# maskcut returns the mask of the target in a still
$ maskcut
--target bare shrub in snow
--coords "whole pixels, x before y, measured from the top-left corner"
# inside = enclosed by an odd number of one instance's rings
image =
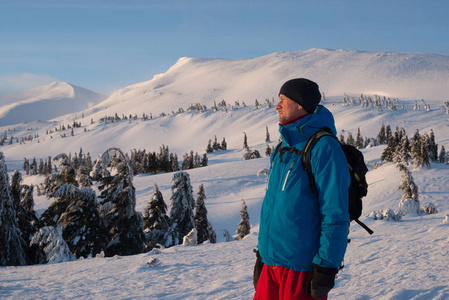
[[[391,220],[396,221],[400,221],[402,217],[401,213],[397,212],[395,213],[392,209],[388,208],[386,209],[385,209],[377,211],[373,211],[369,216],[375,220],[385,220],[389,221]]]
[[[270,171],[266,168],[262,168],[264,169],[260,169],[257,173],[257,177],[258,179],[260,175],[264,175],[268,176],[269,172]]]
[[[421,212],[428,214],[433,214],[438,213],[438,211],[433,203],[428,203],[430,204],[424,205],[420,208]]]

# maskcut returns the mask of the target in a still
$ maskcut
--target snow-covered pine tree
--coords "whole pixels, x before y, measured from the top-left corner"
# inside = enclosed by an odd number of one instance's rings
[[[187,170],[193,168],[193,157],[189,156],[188,152],[187,154],[186,152],[183,157],[182,168],[182,170]]]
[[[201,167],[204,167],[208,165],[208,159],[206,153],[205,154],[204,152],[203,157],[201,160]]]
[[[196,152],[194,158],[194,168],[198,168],[201,167],[201,159],[198,153],[199,152]]]
[[[439,162],[443,164],[446,163],[447,163],[446,158],[447,158],[445,148],[446,147],[442,146],[440,151],[439,158]]]
[[[195,227],[197,231],[197,238],[198,244],[202,244],[204,242],[208,240],[212,243],[216,243],[216,234],[207,218],[207,209],[205,205],[205,200],[206,198],[203,184],[200,184],[197,198],[195,206],[195,216],[194,214]]]
[[[245,150],[249,150],[248,144],[247,141],[247,136],[245,132],[242,133],[244,133],[244,137],[243,148]]]
[[[212,143],[212,142],[209,138],[208,144],[205,151],[207,152],[205,153],[211,153],[213,152]]]
[[[35,233],[31,240],[31,247],[39,250],[43,253],[42,262],[39,263],[55,263],[71,261],[75,261],[76,257],[72,254],[67,244],[64,240],[62,236],[62,231],[60,227],[46,226],[39,229],[39,231]]]
[[[249,219],[249,215],[247,211],[247,207],[245,202],[242,198],[242,204],[240,212],[241,215],[241,219],[238,225],[239,225],[239,227],[236,231],[237,237],[237,239],[242,239],[242,238],[250,233],[250,226]]]
[[[21,206],[27,210],[27,211],[34,212],[34,208],[35,202],[34,204],[34,199],[33,195],[34,187],[33,185],[22,185],[23,195],[23,197],[21,201]]]
[[[0,266],[19,266],[27,264],[27,260],[26,255],[23,249],[27,247],[26,242],[22,237],[17,220],[17,213],[14,206],[14,201],[12,197],[9,181],[9,177],[7,173],[7,167],[5,163],[3,152],[0,152]]]
[[[407,135],[404,133],[401,138],[400,144],[399,151],[400,160],[398,161],[405,163],[407,166],[411,158],[410,151],[411,151],[410,146],[410,142]]]
[[[154,186],[155,191],[150,201],[144,211],[143,220],[143,225],[147,240],[146,250],[149,251],[154,248],[157,244],[164,245],[165,243],[165,236],[168,230],[170,225],[170,221],[167,215],[167,206],[159,189],[156,183]]]
[[[385,142],[388,142],[391,137],[392,139],[392,133],[391,126],[389,125],[387,125],[385,131]]]
[[[227,150],[227,143],[225,139],[225,138],[224,136],[221,144],[221,147],[219,147],[223,150]]]
[[[387,146],[382,153],[380,159],[383,162],[392,162],[393,160],[393,156],[395,152],[396,147],[394,144],[394,140],[391,138],[390,138]]]
[[[419,203],[418,194],[418,187],[415,183],[413,177],[411,173],[406,166],[402,164],[398,164],[397,168],[398,167],[401,172],[401,182],[398,188],[400,190],[403,192],[399,206],[403,208],[401,210],[403,214],[413,213],[417,213],[420,207]]]
[[[355,145],[355,141],[353,137],[351,132],[348,132],[347,138],[345,144],[354,146]]]
[[[25,242],[23,249],[26,255],[27,259],[27,264],[34,264],[39,263],[39,260],[36,261],[35,258],[40,256],[36,253],[29,247],[31,238],[38,229],[39,225],[38,219],[36,213],[33,208],[34,203],[31,203],[29,210],[22,206],[22,184],[21,186],[22,176],[18,171],[14,171],[11,182],[11,193],[14,203],[14,209],[16,212],[18,227],[22,234],[22,237]],[[33,201],[31,194],[31,201]]]
[[[26,173],[26,175],[30,175],[30,165],[29,160],[25,158],[24,161],[23,168]]]
[[[212,144],[213,151],[216,151],[220,149],[220,145],[219,145],[217,140],[217,136],[215,136],[214,139],[213,146]]]
[[[58,173],[54,173],[47,175],[44,181],[44,187],[45,193],[48,198],[54,197],[55,192],[64,184],[72,184],[78,187],[78,183],[75,178],[76,172],[72,164],[71,158],[64,153],[58,155],[52,160],[59,161],[60,169]]]
[[[108,235],[106,229],[100,216],[96,195],[94,191],[90,188],[84,188],[80,189],[70,184],[65,184],[55,193],[55,197],[60,199],[65,198],[69,204],[58,220],[57,225],[61,228],[63,237],[72,253],[77,257],[94,257],[106,247],[108,240]]]
[[[424,166],[429,169],[431,168],[430,157],[430,152],[431,144],[429,136],[426,134],[428,133],[424,133],[421,138],[422,138],[421,145],[421,153],[423,165]]]
[[[358,149],[362,149],[364,146],[364,140],[362,136],[361,135],[360,128],[357,129],[357,134],[355,142],[355,147]]]
[[[411,157],[413,162],[415,166],[415,168],[419,168],[423,166],[422,151],[422,147],[421,145],[422,141],[421,136],[418,129],[415,133],[414,135],[411,139],[410,148],[411,146]]]
[[[100,210],[106,223],[106,227],[112,236],[110,241],[104,250],[105,256],[124,255],[131,255],[144,252],[146,239],[143,230],[143,224],[141,215],[135,211],[136,201],[135,189],[133,185],[133,174],[128,159],[119,148],[110,148],[103,153],[97,161],[91,173],[91,177],[100,182],[99,189],[101,192],[99,198],[102,202],[102,206]]]
[[[194,200],[191,187],[189,174],[181,171],[181,172],[174,173],[170,209],[170,227],[166,237],[165,247],[173,246],[182,243],[183,237],[189,233],[195,226],[194,219]]]
[[[268,145],[267,145],[265,153],[266,156],[271,156],[272,150],[272,148]]]
[[[268,126],[266,126],[266,136],[265,141],[266,143],[270,143],[271,142],[270,139],[270,135],[268,130]]]
[[[436,144],[434,131],[431,128],[430,133],[430,137],[428,142],[429,152],[429,157],[430,161],[434,162],[438,161],[438,144]]]

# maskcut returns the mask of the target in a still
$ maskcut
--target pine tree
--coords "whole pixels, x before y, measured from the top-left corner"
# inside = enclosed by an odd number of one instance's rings
[[[194,168],[198,168],[201,167],[201,159],[198,153],[196,151],[194,158]]]
[[[135,211],[136,201],[135,189],[133,185],[133,175],[128,159],[119,148],[110,148],[103,153],[97,161],[90,176],[101,183],[98,187],[101,192],[99,199],[103,202],[100,211],[106,223],[106,227],[112,236],[104,251],[106,256],[121,255],[131,255],[141,253],[145,250],[145,237],[142,224],[142,217]]]
[[[249,150],[248,144],[247,141],[247,136],[245,132],[242,133],[244,133],[244,137],[243,148],[245,150]]]
[[[27,247],[26,241],[22,238],[22,234],[17,221],[17,213],[15,209],[14,201],[12,197],[9,182],[9,177],[7,173],[7,167],[5,163],[4,155],[0,151],[0,266],[19,266],[27,264],[27,260],[26,255],[23,249]]]
[[[354,146],[355,145],[355,141],[353,137],[351,132],[348,132],[348,136],[347,137],[346,142],[345,144]]]
[[[213,151],[216,151],[220,149],[220,147],[217,140],[217,139],[216,135],[214,138],[213,146],[212,144]]]
[[[388,142],[391,137],[392,139],[392,133],[390,125],[388,125],[386,126],[385,135],[385,142]]]
[[[207,218],[207,210],[205,204],[205,200],[206,198],[203,185],[201,183],[199,187],[198,195],[195,206],[195,216],[194,214],[195,227],[197,231],[197,238],[198,244],[202,244],[204,242],[208,240],[212,243],[216,243],[216,234]]]
[[[410,142],[407,135],[404,133],[402,136],[400,144],[400,153],[399,153],[401,160],[399,160],[407,165],[408,165],[409,162],[411,158],[410,151],[411,151],[410,146]]]
[[[272,150],[272,148],[268,145],[267,145],[265,153],[266,156],[271,156]]]
[[[72,254],[67,244],[62,236],[62,231],[60,227],[46,226],[39,229],[39,231],[35,233],[31,240],[30,246],[37,252],[42,252],[42,263],[55,263],[71,261],[75,261],[76,257]]]
[[[143,222],[144,231],[145,231],[147,239],[147,243],[146,250],[148,251],[154,248],[157,244],[164,245],[165,243],[165,236],[169,228],[169,218],[167,215],[167,205],[166,205],[161,192],[160,192],[156,183],[154,186],[155,191],[148,205],[144,211]]]
[[[435,136],[433,131],[431,128],[430,133],[430,138],[428,144],[429,142],[428,148],[429,146],[429,157],[430,161],[434,162],[438,161],[438,144],[436,144],[435,140]]]
[[[177,154],[173,154],[172,158],[171,159],[172,171],[175,172],[179,170],[179,166]]]
[[[443,164],[446,163],[447,163],[446,158],[446,153],[444,145],[443,147],[442,145],[441,150],[439,156],[439,162]]]
[[[239,227],[236,231],[237,237],[237,239],[242,239],[242,238],[250,233],[250,226],[249,219],[249,215],[247,211],[247,207],[245,202],[242,198],[242,204],[240,212],[241,215],[241,219],[238,225],[239,225]]]
[[[221,144],[221,149],[223,150],[227,150],[227,144],[225,138],[224,136]]]
[[[355,147],[358,149],[362,149],[364,146],[364,142],[363,137],[362,137],[360,132],[360,128],[358,128],[357,133],[355,144]]]
[[[209,138],[208,144],[206,148],[206,153],[212,153],[213,151],[212,145],[211,144],[212,142]]]
[[[206,153],[204,153],[202,158],[201,161],[201,165],[199,166],[203,167],[208,166],[208,159]]]
[[[30,240],[39,227],[39,222],[36,213],[33,208],[34,202],[31,195],[31,203],[27,205],[28,209],[21,204],[25,203],[22,201],[23,197],[21,181],[22,181],[22,175],[18,171],[14,171],[11,182],[11,195],[14,202],[14,209],[16,212],[18,227],[22,234],[22,237],[25,242],[23,249],[26,255],[27,259],[27,264],[34,264],[39,263],[39,260],[35,261],[35,257],[40,255],[33,252],[28,245],[30,244]],[[27,197],[30,197],[29,192]],[[26,189],[29,190],[28,185]]]
[[[270,139],[270,135],[268,130],[268,126],[266,126],[266,136],[265,141],[266,143],[270,143],[271,142]]]
[[[27,176],[28,175],[30,174],[30,165],[29,160],[25,158],[24,161],[23,168],[25,171]]]
[[[417,212],[419,208],[418,187],[415,183],[412,175],[410,171],[402,164],[398,164],[398,167],[401,172],[401,177],[402,179],[398,189],[403,192],[399,206],[408,206],[405,213],[413,212]],[[405,205],[406,201],[409,204]]]
[[[173,181],[170,209],[170,227],[166,237],[165,247],[168,247],[180,244],[184,236],[188,234],[195,226],[194,219],[194,202],[189,174],[185,172],[179,172],[174,174]]]
[[[396,147],[395,147],[393,139],[390,139],[387,146],[382,153],[380,159],[383,162],[392,162],[393,160],[394,150],[395,152]]]
[[[60,168],[59,172],[57,172],[47,175],[44,181],[44,189],[48,199],[49,198],[53,197],[55,193],[59,188],[65,184],[71,184],[78,187],[78,183],[76,180],[76,172],[72,164],[71,158],[64,153],[61,153],[54,158],[54,161],[59,161]]]
[[[58,199],[68,199],[62,201],[70,203],[61,215],[56,224],[61,228],[63,237],[72,253],[77,257],[94,257],[106,247],[108,240],[107,232],[103,225],[98,206],[96,194],[91,188],[84,188],[80,189],[70,184],[66,184],[56,191],[55,197]]]
[[[34,207],[35,203],[34,204],[34,199],[33,195],[34,187],[33,185],[22,185],[23,195],[23,197],[21,201],[21,206],[27,210],[28,211],[34,211]]]
[[[422,151],[422,147],[421,145],[422,141],[421,136],[418,129],[415,133],[411,140],[411,157],[414,164],[416,168],[419,168],[423,166]]]
[[[426,132],[423,136],[422,134],[421,149],[421,153],[422,165],[429,169],[431,168],[430,159],[430,155],[429,151],[430,145],[430,139]]]

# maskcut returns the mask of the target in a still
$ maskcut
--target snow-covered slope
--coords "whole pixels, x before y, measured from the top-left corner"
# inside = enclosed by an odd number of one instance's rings
[[[96,104],[105,99],[105,97],[92,91],[60,81],[58,81],[47,85],[7,95],[2,99],[2,103],[8,103],[0,108],[0,126],[11,125],[25,122],[31,122],[39,120],[45,121],[59,116],[84,110]]]
[[[130,114],[139,113],[138,109],[152,114],[168,113],[198,102],[209,106],[224,99],[229,104],[233,104],[237,100],[254,103],[255,99],[262,101],[268,98],[276,97],[282,83],[291,78],[300,77],[310,78],[318,83],[322,91],[328,96],[367,93],[396,98],[442,100],[449,96],[449,57],[428,54],[414,53],[368,52],[345,50],[311,49],[306,51],[280,52],[257,58],[244,60],[228,59],[182,58],[165,73],[157,75],[151,80],[126,87],[113,93],[109,98],[95,107],[92,111],[103,109],[98,115]]]
[[[183,58],[168,71],[150,81],[134,85],[117,92],[95,108],[97,112],[83,118],[81,113],[57,118],[55,122],[37,122],[0,128],[18,139],[35,133],[40,136],[29,142],[0,145],[0,151],[4,152],[9,171],[22,170],[23,157],[41,159],[64,152],[90,152],[94,159],[109,147],[120,147],[125,153],[134,148],[158,152],[161,145],[165,145],[181,159],[184,153],[192,151],[203,154],[209,140],[226,138],[228,150],[208,154],[209,166],[188,171],[195,196],[200,183],[204,185],[209,219],[217,233],[219,243],[188,247],[180,246],[135,256],[108,258],[93,258],[51,265],[0,268],[0,297],[8,299],[99,299],[252,299],[252,269],[255,257],[251,249],[256,248],[260,209],[265,191],[266,177],[256,175],[263,168],[268,168],[269,158],[243,161],[243,131],[247,134],[249,147],[263,154],[266,149],[264,128],[268,127],[271,138],[270,146],[274,146],[278,139],[276,110],[263,102],[265,98],[276,97],[280,84],[291,77],[304,76],[317,80],[326,96],[324,103],[334,115],[339,133],[356,135],[358,127],[364,137],[376,137],[382,124],[403,128],[410,137],[417,130],[429,133],[433,129],[437,143],[449,150],[449,118],[443,106],[448,94],[447,77],[449,70],[446,57],[423,54],[378,53],[313,49],[308,51],[274,54],[251,60],[202,59]],[[398,222],[367,218],[370,212],[387,208],[396,210],[402,193],[397,189],[402,175],[394,164],[379,162],[384,146],[362,149],[369,167],[368,177],[369,191],[364,203],[363,221],[376,232],[371,237],[357,225],[352,225],[345,265],[330,295],[331,299],[449,299],[449,275],[447,265],[449,223],[442,223],[449,211],[449,165],[433,164],[431,169],[410,170],[418,187],[420,204],[434,203],[438,210],[437,214],[425,216],[408,216]],[[165,201],[169,206],[173,173],[151,175],[143,174],[134,177],[138,211],[143,211],[154,191],[154,183],[158,185]],[[358,97],[360,93],[372,97],[374,93],[399,98],[398,110],[371,107],[366,109],[357,104],[345,106],[340,102],[345,92]],[[241,198],[247,203],[252,229],[251,235],[241,241],[224,242],[223,233],[225,229],[234,234],[240,219]],[[197,102],[207,105],[209,109],[203,113],[192,111],[172,115],[171,111]],[[234,106],[234,100],[246,101],[247,106],[220,108],[215,112],[210,110],[211,103],[223,99]],[[138,114],[138,119],[103,123],[98,118],[115,115]],[[81,128],[75,128],[73,137],[68,130],[55,132],[55,128],[72,123],[74,118],[83,124]],[[37,213],[41,213],[51,202],[44,197],[35,195]],[[39,176],[24,176],[24,184],[36,184],[44,180]],[[142,112],[155,116],[152,120],[141,121]],[[150,267],[145,262],[156,257],[160,263]],[[352,70],[339,76],[337,70],[346,67]],[[260,108],[253,107],[256,98],[264,105]],[[415,99],[419,100],[420,110],[413,110]],[[431,107],[430,111],[424,110],[422,99]],[[435,79],[432,90],[425,87],[433,83],[428,78]],[[171,113],[162,118],[158,112]],[[357,78],[369,73],[368,79]],[[374,169],[372,163],[378,163],[379,167]]]

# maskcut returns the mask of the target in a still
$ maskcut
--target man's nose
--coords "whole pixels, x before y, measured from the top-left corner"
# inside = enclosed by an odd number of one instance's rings
[[[278,102],[275,107],[276,111],[277,110],[281,108],[281,102]]]

